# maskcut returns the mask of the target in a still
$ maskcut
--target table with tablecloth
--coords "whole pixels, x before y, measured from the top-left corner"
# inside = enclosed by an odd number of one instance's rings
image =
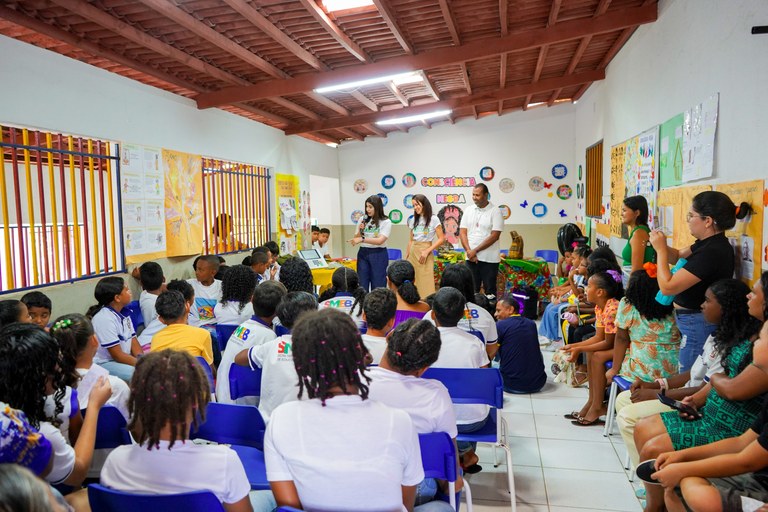
[[[522,260],[502,258],[499,264],[499,273],[497,279],[497,297],[504,297],[513,289],[525,284],[532,287],[539,293],[539,297],[547,297],[551,284],[550,270],[547,262],[539,258]],[[439,287],[439,281],[446,267],[464,261],[464,253],[458,252],[444,257],[440,256],[434,257],[434,271],[436,287]]]
[[[338,267],[333,268],[328,267],[326,268],[321,268],[311,269],[314,285],[319,288],[319,293],[322,293],[325,289],[331,285],[332,277],[333,274]],[[337,260],[336,262],[344,266],[356,271],[357,263],[357,259],[348,259],[346,260]]]

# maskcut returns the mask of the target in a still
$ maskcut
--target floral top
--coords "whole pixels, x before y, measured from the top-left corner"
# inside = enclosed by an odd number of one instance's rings
[[[677,373],[681,336],[672,314],[662,319],[649,320],[641,316],[638,310],[624,298],[620,301],[616,321],[617,327],[626,330],[629,336],[630,344],[625,355],[619,374],[629,380],[640,379],[644,381],[652,381],[658,378],[664,378]]]
[[[595,305],[596,328],[603,328],[606,335],[607,334],[613,334],[617,333],[616,320],[617,311],[619,306],[619,301],[612,298],[607,301],[603,309]]]

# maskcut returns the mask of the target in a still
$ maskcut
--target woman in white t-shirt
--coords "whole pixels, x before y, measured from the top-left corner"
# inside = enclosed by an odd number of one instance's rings
[[[365,327],[365,323],[362,318],[364,300],[367,292],[360,286],[358,274],[352,269],[342,266],[335,270],[332,276],[331,287],[322,293],[319,299],[318,309],[332,308],[340,310],[350,315],[359,328]]]
[[[220,301],[214,307],[215,322],[220,325],[239,325],[252,317],[254,313],[251,302],[257,282],[257,275],[249,266],[241,265],[235,265],[227,269],[222,280],[222,292]]]
[[[294,363],[299,379],[299,400],[282,404],[274,410],[267,428],[264,442],[267,476],[278,506],[294,506],[306,511],[378,511],[413,510],[416,485],[424,479],[417,434],[407,413],[368,399],[366,351],[356,326],[348,315],[332,308],[304,314],[292,330]]]
[[[407,222],[410,229],[410,238],[405,257],[415,268],[415,284],[421,296],[425,297],[435,292],[433,251],[445,242],[445,237],[442,226],[437,216],[432,214],[432,206],[427,197],[421,194],[415,194],[412,200],[414,212],[413,218]]]
[[[386,243],[391,231],[392,223],[384,212],[382,199],[377,195],[371,195],[365,201],[365,216],[361,219],[354,237],[347,241],[353,246],[360,244],[357,259],[357,270],[362,288],[367,292],[373,289],[386,286],[386,271],[389,259]]]

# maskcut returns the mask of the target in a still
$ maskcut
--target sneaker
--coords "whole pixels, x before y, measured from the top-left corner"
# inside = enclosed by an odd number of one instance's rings
[[[545,347],[542,349],[548,352],[555,352],[564,346],[564,344],[562,340],[557,340],[553,341]]]
[[[542,335],[538,336],[539,345],[541,346],[545,346],[550,344],[551,342],[552,344],[552,340]]]

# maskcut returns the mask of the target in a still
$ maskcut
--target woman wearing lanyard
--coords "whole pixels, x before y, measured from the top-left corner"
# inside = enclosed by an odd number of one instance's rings
[[[381,287],[386,287],[386,271],[388,263],[388,253],[386,247],[386,243],[391,231],[391,221],[384,213],[382,199],[377,195],[371,195],[366,199],[365,208],[366,215],[361,219],[355,236],[348,241],[353,246],[360,244],[357,260],[357,270],[361,287],[366,291]]]
[[[435,292],[435,287],[433,261],[433,251],[439,247],[445,240],[445,236],[439,220],[432,212],[431,202],[423,194],[415,194],[412,200],[414,211],[413,219],[408,221],[408,225],[411,230],[409,243],[406,252],[406,259],[413,265],[415,272],[415,284],[420,296],[425,297]]]
[[[714,330],[716,326],[705,321],[701,309],[706,289],[717,280],[734,277],[734,251],[724,232],[734,227],[740,209],[745,210],[739,217],[743,217],[749,208],[744,202],[738,209],[727,195],[716,191],[704,191],[694,197],[687,219],[690,232],[697,240],[692,246],[677,250],[667,246],[664,233],[655,229],[650,235],[650,241],[657,253],[658,265],[657,279],[661,293],[668,296],[674,296],[675,317],[679,329],[683,337],[679,358],[681,372],[687,371],[701,352],[706,339]],[[684,258],[686,263],[673,274],[668,265]]]

